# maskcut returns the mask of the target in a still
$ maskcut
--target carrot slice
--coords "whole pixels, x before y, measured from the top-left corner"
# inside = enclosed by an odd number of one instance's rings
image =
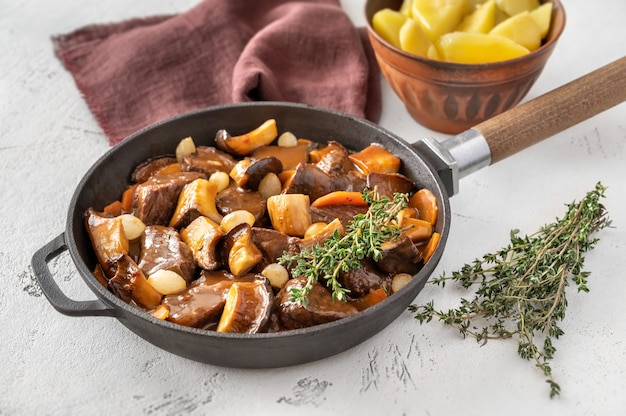
[[[181,170],[180,163],[176,162],[165,166],[155,172],[155,174],[156,174],[177,173],[182,171]]]
[[[116,200],[104,207],[103,211],[114,216],[117,216],[121,215],[122,211],[122,203],[118,200]]]
[[[425,264],[431,258],[440,240],[440,233],[434,232],[429,240],[425,245],[416,247],[422,254]]]
[[[408,206],[418,209],[420,219],[427,221],[434,225],[436,224],[438,212],[438,206],[437,199],[431,191],[425,188],[418,190],[414,195],[412,195],[408,202]]]
[[[404,217],[402,224],[402,228],[407,236],[414,242],[424,241],[430,238],[432,234],[432,224],[428,221],[423,220],[415,218],[410,218]]]
[[[133,185],[132,185],[125,190],[122,195],[121,202],[121,208],[123,212],[128,213],[132,212],[132,209],[135,191],[137,187],[137,184]]]
[[[323,207],[335,205],[367,206],[367,202],[363,200],[362,192],[352,191],[334,191],[320,197],[315,200],[311,205],[313,207]]]
[[[374,305],[378,303],[387,298],[387,292],[382,288],[374,290],[367,294],[351,302],[350,302],[357,310],[361,311]]]

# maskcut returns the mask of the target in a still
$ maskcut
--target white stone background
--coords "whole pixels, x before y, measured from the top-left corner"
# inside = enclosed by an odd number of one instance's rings
[[[71,78],[54,56],[50,36],[67,32],[87,24],[119,21],[126,18],[184,11],[198,0],[111,0],[100,2],[25,0],[0,0],[0,183],[2,210],[0,217],[0,323],[0,415],[176,415],[231,414],[478,415],[618,415],[626,411],[626,280],[623,273],[626,238],[626,108],[623,104],[590,119],[508,159],[462,180],[460,193],[452,199],[452,231],[437,273],[451,270],[507,243],[510,228],[529,233],[564,213],[564,204],[579,199],[600,180],[609,187],[605,202],[616,227],[602,231],[597,248],[587,255],[586,269],[591,272],[588,295],[569,290],[569,306],[552,368],[563,392],[560,398],[549,400],[543,377],[533,364],[519,358],[515,341],[491,342],[482,347],[438,322],[420,326],[407,312],[379,334],[351,350],[314,363],[287,368],[267,370],[228,369],[197,363],[167,353],[137,337],[113,318],[72,318],[56,313],[35,284],[30,262],[33,253],[64,230],[69,200],[84,173],[110,146],[82,99]],[[567,11],[567,28],[543,74],[527,96],[528,100],[624,55],[626,48],[626,1],[563,0]],[[414,122],[383,79],[384,107],[381,125],[409,141],[425,136],[445,137]],[[63,291],[76,300],[94,299],[65,252],[50,265]],[[428,287],[416,297],[419,304],[434,298],[440,305],[454,305],[460,293]],[[363,1],[343,0],[342,4],[357,26],[364,25]]]

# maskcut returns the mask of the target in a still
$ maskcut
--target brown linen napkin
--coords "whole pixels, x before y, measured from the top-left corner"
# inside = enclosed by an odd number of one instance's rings
[[[355,28],[336,0],[227,0],[204,0],[189,11],[177,15],[132,19],[118,23],[87,26],[68,34],[53,37],[56,55],[74,78],[76,84],[111,144],[150,124],[180,113],[213,105],[250,101],[284,101],[305,103],[339,110],[375,121],[380,117],[381,107],[379,70],[364,30]]]

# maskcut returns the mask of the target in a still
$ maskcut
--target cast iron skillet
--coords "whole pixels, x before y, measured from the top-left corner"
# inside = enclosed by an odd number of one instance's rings
[[[622,59],[555,91],[497,117],[443,143],[423,141],[411,145],[373,123],[335,111],[297,104],[264,102],[218,106],[181,115],[149,127],[130,136],[102,156],[88,171],[80,182],[70,202],[65,231],[34,254],[31,265],[44,294],[55,309],[69,316],[113,316],[136,334],[164,350],[197,361],[230,367],[259,368],[288,366],[318,360],[346,350],[366,340],[387,326],[413,302],[441,258],[449,231],[451,216],[448,197],[456,192],[458,178],[483,166],[498,160],[625,100],[626,96],[626,59]],[[83,224],[83,213],[89,206],[99,210],[118,197],[129,182],[129,176],[136,165],[153,156],[172,153],[180,139],[191,135],[197,144],[212,145],[216,131],[224,128],[233,134],[245,133],[270,118],[276,118],[280,131],[292,131],[298,136],[321,142],[335,140],[356,151],[376,141],[403,159],[403,172],[421,187],[429,188],[439,201],[440,208],[436,229],[441,235],[441,240],[431,259],[406,287],[377,305],[346,319],[309,328],[278,333],[248,335],[221,333],[190,328],[159,320],[119,299],[100,284],[91,273],[96,263],[91,244]],[[57,285],[48,267],[49,262],[67,249],[79,273],[98,299],[89,301],[76,301],[67,297]],[[482,130],[493,133],[482,137]],[[523,142],[514,142],[519,137]]]

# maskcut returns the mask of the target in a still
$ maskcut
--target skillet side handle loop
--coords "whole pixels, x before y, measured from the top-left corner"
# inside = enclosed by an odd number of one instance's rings
[[[69,298],[65,295],[56,283],[48,267],[48,263],[67,249],[64,232],[35,252],[31,260],[31,265],[35,276],[44,294],[53,307],[60,313],[70,316],[115,316],[115,311],[111,308],[107,308],[100,300],[84,301],[76,301]]]
[[[551,136],[623,102],[626,98],[626,56],[537,98],[491,118],[474,127],[482,134],[489,146],[491,153],[491,164],[506,158]]]

